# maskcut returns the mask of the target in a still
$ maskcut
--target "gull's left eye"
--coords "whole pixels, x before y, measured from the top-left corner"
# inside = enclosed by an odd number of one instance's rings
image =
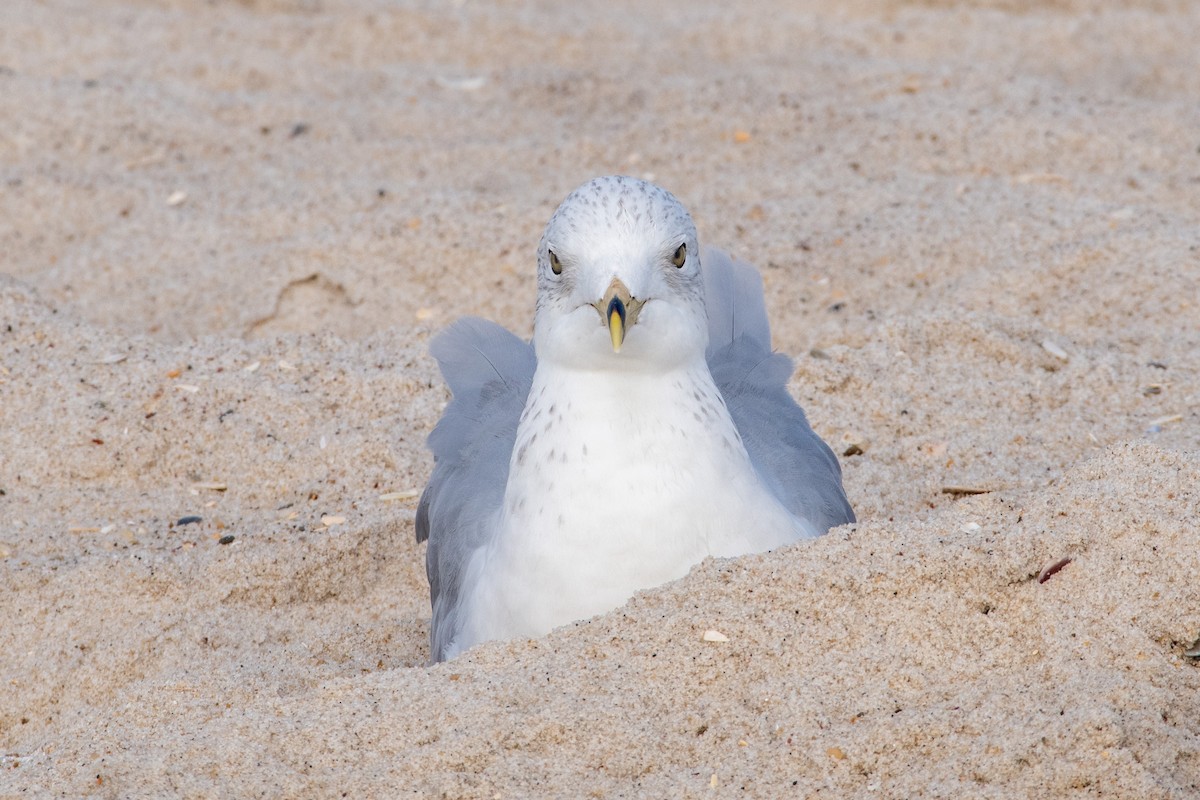
[[[686,244],[682,244],[673,252],[672,261],[673,265],[677,268],[682,268],[686,261]]]

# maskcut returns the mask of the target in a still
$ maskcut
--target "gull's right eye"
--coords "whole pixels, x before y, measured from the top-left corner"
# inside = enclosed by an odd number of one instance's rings
[[[556,275],[562,274],[562,263],[556,254],[552,251],[548,251],[549,255],[549,259],[552,271]]]

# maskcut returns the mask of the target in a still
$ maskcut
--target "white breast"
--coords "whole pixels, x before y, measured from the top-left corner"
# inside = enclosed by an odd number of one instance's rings
[[[458,651],[482,640],[540,635],[557,626],[605,612],[625,602],[634,592],[681,577],[706,556],[731,556],[773,548],[817,533],[804,521],[795,518],[761,485],[705,363],[665,375],[539,369],[519,427],[497,537],[472,560],[466,584],[476,587],[466,606],[466,623],[453,648]]]

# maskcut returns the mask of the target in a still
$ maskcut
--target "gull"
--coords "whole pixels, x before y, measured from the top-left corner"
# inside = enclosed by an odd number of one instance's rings
[[[538,248],[534,338],[529,344],[492,321],[462,318],[433,339],[430,348],[451,390],[452,399],[428,440],[436,462],[415,517],[417,542],[428,541],[426,558],[432,605],[431,658],[448,660],[481,641],[539,637],[554,628],[617,608],[638,591],[678,579],[706,557],[731,557],[775,549],[856,520],[842,486],[840,464],[787,391],[792,360],[772,352],[761,279],[755,269],[711,247],[701,250],[692,218],[672,193],[640,179],[616,176],[593,179],[570,194],[551,217]]]

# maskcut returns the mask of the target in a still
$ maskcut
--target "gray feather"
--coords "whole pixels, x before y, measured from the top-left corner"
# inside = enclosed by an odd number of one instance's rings
[[[771,347],[770,330],[763,297],[763,286],[760,274],[753,266],[733,259],[722,250],[705,246],[701,252],[701,264],[705,290],[705,303],[708,315],[710,342],[707,353],[710,362],[714,353],[743,337],[747,337],[769,353]]]
[[[487,542],[504,495],[519,419],[528,395],[536,363],[532,347],[497,324],[476,318],[462,318],[432,340],[430,348],[451,388],[452,399],[428,440],[435,459],[434,471],[420,501],[416,519],[417,542],[429,540],[426,560],[433,612],[431,632],[433,658],[439,661],[460,627],[459,615],[463,574],[473,551]]]
[[[794,366],[788,357],[772,352],[761,278],[754,268],[712,247],[702,250],[710,337],[707,361],[758,475],[792,514],[806,518],[820,531],[856,520],[842,487],[840,464],[831,449],[810,427],[803,411],[795,402],[786,388]]]

